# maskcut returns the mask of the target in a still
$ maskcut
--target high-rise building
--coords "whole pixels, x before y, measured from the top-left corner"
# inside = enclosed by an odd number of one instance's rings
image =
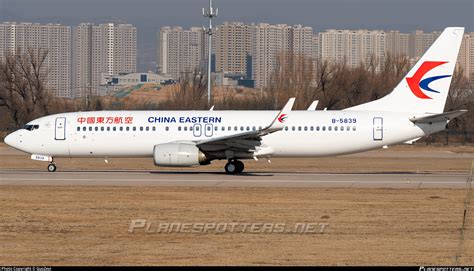
[[[463,69],[463,74],[466,78],[470,79],[471,82],[474,83],[474,32],[465,33],[462,41],[460,50],[457,61],[457,66],[458,66]]]
[[[273,25],[264,23],[261,23],[254,26],[252,30],[252,39],[253,77],[256,87],[263,87],[267,85],[272,74],[276,70],[279,60],[277,59],[290,51],[290,28],[288,25],[284,24]]]
[[[71,27],[58,24],[23,23],[9,22],[5,22],[0,24],[0,60],[2,60],[8,55],[21,54],[29,51],[38,53],[38,50],[48,52],[41,71],[46,75],[46,87],[49,92],[58,97],[71,97],[70,78],[71,71],[70,66]]]
[[[319,34],[320,48],[320,56],[322,62],[335,63],[345,63],[350,67],[354,68],[363,63],[374,63],[378,66],[383,65],[385,60],[386,46],[386,35],[384,31],[354,30],[337,30],[331,29]]]
[[[220,72],[238,74],[247,74],[248,57],[251,53],[251,25],[246,24],[239,22],[226,22],[219,26],[214,37],[216,44],[215,50],[216,56],[216,71]]]
[[[200,27],[192,27],[188,30],[185,30],[181,27],[172,27],[167,26],[162,27],[158,35],[158,50],[157,54],[158,72],[163,75],[172,77],[174,79],[178,79],[186,72],[192,72],[203,67],[205,65],[207,58],[207,49],[205,33]]]
[[[256,87],[265,87],[269,82],[271,76],[281,63],[285,63],[288,56],[294,56],[298,55],[304,57],[312,58],[313,46],[313,35],[312,28],[299,25],[291,26],[284,24],[274,25],[263,23],[252,26],[252,45],[253,77]]]
[[[409,47],[410,49],[410,57],[415,58],[420,58],[431,45],[437,38],[441,33],[441,32],[434,31],[436,32],[425,33],[421,30],[414,30],[410,35]]]
[[[410,55],[410,34],[408,33],[401,33],[398,31],[390,31],[386,33],[386,52],[394,56],[402,56],[409,57]]]
[[[101,74],[106,73],[110,75],[122,73],[132,73],[136,72],[137,47],[137,31],[135,27],[130,24],[115,24],[111,23],[96,25],[89,23],[82,23],[73,28],[73,34],[72,59],[73,67],[72,86],[75,97],[82,97],[87,93],[97,96],[100,82]]]

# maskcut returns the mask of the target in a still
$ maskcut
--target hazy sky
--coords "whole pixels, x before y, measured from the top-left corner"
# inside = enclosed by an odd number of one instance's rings
[[[474,31],[474,0],[284,0],[214,0],[214,6],[219,8],[219,16],[216,20],[216,25],[225,21],[259,22],[311,25],[315,32],[331,28],[357,29],[361,28],[389,30],[393,29],[407,32],[416,29],[421,29],[426,31],[441,30],[447,26],[465,26],[467,31]],[[24,21],[44,23],[60,23],[66,25],[75,25],[81,22],[90,22],[99,23],[112,21],[117,22],[127,22],[135,25],[138,29],[139,70],[151,67],[154,57],[156,34],[160,27],[166,25],[181,25],[185,27],[206,25],[206,21],[201,14],[201,9],[209,4],[207,0],[23,0],[0,0],[0,21]]]

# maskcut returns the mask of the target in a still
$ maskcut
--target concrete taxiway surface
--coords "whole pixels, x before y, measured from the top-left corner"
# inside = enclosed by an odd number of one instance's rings
[[[52,173],[34,170],[14,170],[2,169],[0,173],[0,185],[54,185],[77,186],[158,186],[221,187],[313,187],[336,188],[432,188],[465,188],[469,177],[468,173],[370,173],[344,174],[307,172],[285,173],[247,173],[240,175],[230,175],[220,172],[184,172],[162,171],[63,171]]]

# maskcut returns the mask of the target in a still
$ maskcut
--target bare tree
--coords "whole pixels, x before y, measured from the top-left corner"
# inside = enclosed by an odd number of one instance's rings
[[[207,82],[205,74],[196,69],[192,72],[187,72],[181,77],[179,86],[173,92],[169,100],[164,102],[160,104],[160,107],[164,109],[205,109],[207,105],[205,101],[206,96],[205,96],[207,88]]]
[[[50,114],[48,106],[51,97],[46,90],[46,79],[48,71],[45,68],[45,62],[48,52],[42,49],[29,49],[23,53],[18,52],[13,55],[7,55],[3,62],[0,63],[0,107],[5,107],[13,122],[15,127],[19,127],[30,120],[41,115]]]

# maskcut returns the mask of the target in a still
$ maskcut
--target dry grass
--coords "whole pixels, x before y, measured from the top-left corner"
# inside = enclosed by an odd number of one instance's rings
[[[0,265],[175,265],[232,265],[247,264],[254,265],[273,264],[372,265],[385,264],[408,265],[452,265],[458,246],[463,202],[465,194],[462,190],[439,189],[299,189],[277,188],[184,188],[142,187],[35,187],[3,186],[0,192],[0,240]],[[324,234],[256,234],[248,233],[196,234],[190,233],[150,234],[141,230],[133,234],[127,232],[130,220],[143,218],[155,222],[217,222],[267,222],[292,224],[297,223],[329,223]],[[468,238],[460,263],[473,265],[474,259],[473,240]]]

